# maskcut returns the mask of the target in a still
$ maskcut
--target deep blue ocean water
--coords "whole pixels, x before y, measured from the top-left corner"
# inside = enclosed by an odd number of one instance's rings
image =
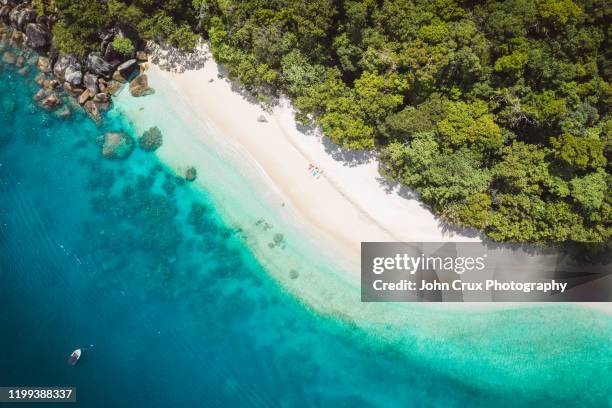
[[[316,315],[288,295],[273,282],[240,239],[240,227],[224,225],[206,193],[198,191],[172,174],[152,155],[136,149],[126,161],[104,160],[97,137],[109,130],[131,132],[130,125],[120,118],[108,119],[99,127],[74,108],[71,119],[62,119],[39,108],[31,97],[38,89],[33,80],[34,72],[24,77],[12,67],[0,67],[0,386],[77,386],[78,407],[304,406],[369,407],[529,405],[536,402],[501,390],[476,390],[405,360],[391,347],[374,347],[361,341],[362,336],[353,326]],[[71,351],[80,347],[85,349],[80,362],[74,368],[65,363]],[[552,400],[536,400],[542,406],[557,404]]]

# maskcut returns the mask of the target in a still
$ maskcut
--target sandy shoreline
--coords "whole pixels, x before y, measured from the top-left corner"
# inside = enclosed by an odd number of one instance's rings
[[[295,224],[304,225],[313,235],[313,239],[333,253],[341,253],[346,259],[346,277],[356,285],[359,281],[360,245],[362,241],[472,241],[481,239],[468,231],[464,234],[449,230],[410,193],[386,186],[381,180],[375,159],[365,158],[358,153],[347,152],[335,146],[315,132],[302,132],[295,121],[290,103],[284,100],[269,113],[257,104],[250,101],[228,79],[221,77],[218,65],[209,54],[201,68],[178,73],[150,64],[147,72],[154,82],[164,81],[189,108],[186,119],[195,114],[195,120],[211,125],[246,158],[252,160],[246,167],[259,172],[267,182],[269,191],[274,191],[297,219]],[[457,310],[480,310],[529,306],[529,304],[483,304],[466,303],[450,308]],[[612,303],[582,303],[582,305],[612,314]],[[315,178],[308,172],[311,163],[323,170],[323,176]],[[267,122],[257,121],[263,115]],[[196,137],[204,137],[199,133],[195,133]]]
[[[165,71],[153,64],[147,73],[169,82],[191,106],[195,114],[211,124],[248,154],[283,198],[286,204],[296,211],[305,224],[343,249],[357,263],[360,255],[360,242],[365,241],[428,241],[473,240],[478,239],[446,231],[434,215],[420,204],[416,198],[405,198],[399,195],[396,188],[389,192],[381,182],[375,160],[337,160],[338,155],[345,157],[358,156],[358,153],[346,152],[328,143],[322,143],[320,134],[301,132],[293,117],[293,111],[288,101],[283,101],[270,112],[266,112],[258,105],[249,101],[245,96],[233,89],[231,81],[219,77],[219,67],[210,56],[202,68],[181,73]],[[324,171],[320,178],[313,177],[308,170],[311,163]],[[258,118],[263,115],[268,122],[259,122]],[[326,146],[332,149],[331,153],[326,151]]]

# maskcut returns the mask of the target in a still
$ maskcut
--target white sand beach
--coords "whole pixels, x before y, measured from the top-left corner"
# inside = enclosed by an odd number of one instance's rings
[[[363,152],[350,152],[339,148],[315,131],[303,132],[294,119],[293,110],[287,100],[283,100],[270,112],[266,112],[260,105],[249,100],[245,92],[239,92],[235,84],[220,75],[220,66],[209,56],[201,68],[178,73],[164,70],[152,63],[147,74],[172,83],[173,88],[182,94],[195,113],[241,147],[262,171],[273,186],[282,196],[286,204],[295,210],[307,225],[345,249],[356,262],[359,258],[360,242],[365,241],[426,241],[475,240],[479,238],[446,231],[444,225],[408,191],[401,191],[385,184],[378,172],[376,159]],[[308,166],[316,166],[323,174],[318,177],[313,176]],[[257,120],[262,116],[266,118],[265,123]]]

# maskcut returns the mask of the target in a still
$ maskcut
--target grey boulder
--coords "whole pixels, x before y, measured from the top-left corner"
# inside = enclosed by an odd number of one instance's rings
[[[26,27],[27,42],[32,48],[37,49],[43,49],[50,45],[52,37],[50,30],[42,24],[38,23],[29,23]]]
[[[106,61],[97,53],[90,53],[87,58],[87,62],[86,65],[88,70],[93,73],[103,77],[110,78],[114,71],[114,65]]]
[[[58,59],[53,68],[54,75],[61,79],[64,79],[64,76],[67,69],[70,66],[77,64],[77,59],[75,55],[69,54],[62,54]]]
[[[70,65],[66,68],[64,76],[65,81],[69,83],[72,86],[77,86],[81,85],[82,81],[82,69],[80,64],[77,63]]]

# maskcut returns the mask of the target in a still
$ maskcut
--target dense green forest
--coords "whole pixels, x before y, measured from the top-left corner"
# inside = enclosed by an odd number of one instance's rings
[[[186,50],[194,46],[200,34],[209,40],[215,58],[229,68],[231,75],[262,98],[282,92],[292,97],[302,122],[318,124],[335,143],[350,149],[377,149],[383,176],[419,191],[423,200],[450,223],[480,228],[495,240],[553,242],[611,242],[612,210],[610,159],[612,149],[610,107],[612,102],[610,25],[612,9],[606,0],[509,0],[505,1],[333,0],[142,0],[126,1],[56,0],[60,19],[54,28],[55,42],[60,50],[81,53],[97,48],[96,32],[102,27],[121,26],[141,39],[163,40]]]

